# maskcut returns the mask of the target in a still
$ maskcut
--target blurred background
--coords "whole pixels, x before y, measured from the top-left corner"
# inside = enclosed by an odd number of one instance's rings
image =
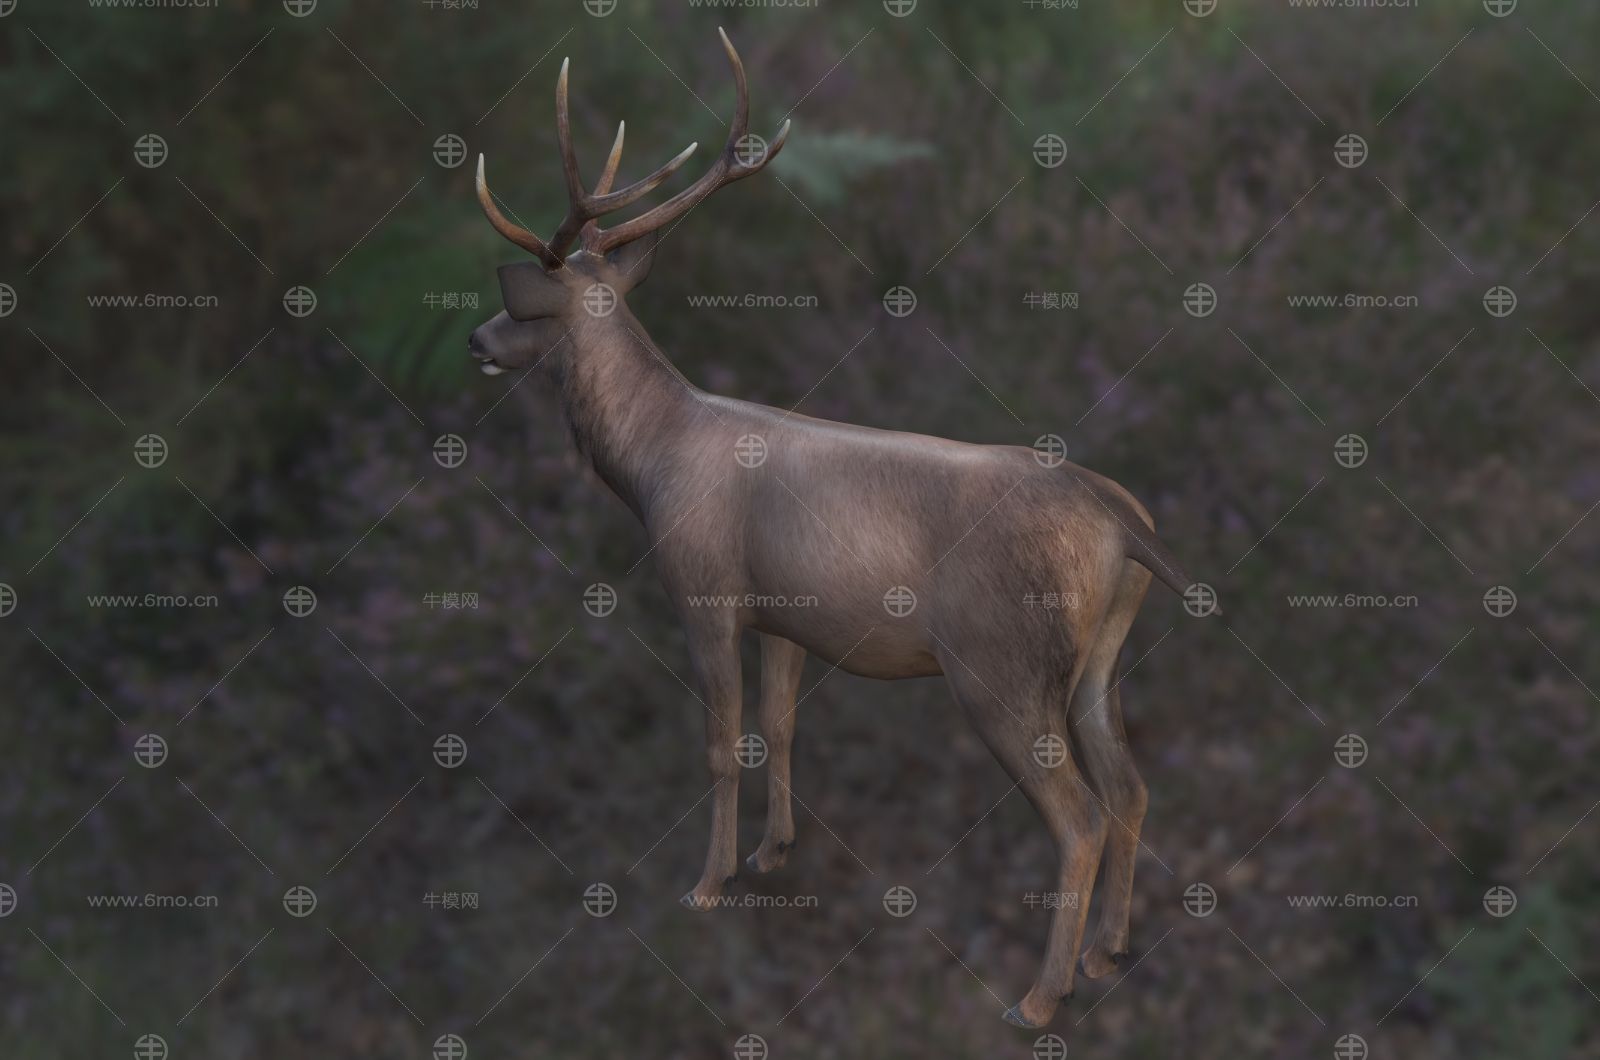
[[[750,904],[694,916],[676,901],[698,876],[708,827],[702,724],[679,631],[632,517],[579,462],[540,380],[479,376],[463,349],[468,330],[500,309],[493,268],[521,254],[493,233],[472,197],[470,158],[484,150],[495,190],[522,221],[547,235],[564,210],[551,88],[571,55],[574,137],[590,174],[626,117],[625,182],[695,141],[720,144],[734,92],[714,31],[725,25],[750,70],[753,130],[795,122],[789,146],[765,174],[721,192],[674,230],[630,307],[691,380],[712,391],[874,426],[1016,445],[1059,434],[1073,459],[1124,483],[1152,509],[1164,540],[1225,600],[1227,620],[1196,620],[1158,586],[1128,640],[1122,702],[1151,799],[1135,884],[1132,962],[1079,992],[1051,1026],[1078,1056],[1600,1056],[1595,747],[1600,396],[1597,311],[1600,9],[1500,0],[1383,6],[1241,2],[772,3],[261,0],[200,6],[0,3],[3,413],[0,772],[0,1005],[12,1056],[414,1056],[721,1057],[836,1057],[1054,1056],[1052,1041],[1002,1024],[1041,957],[1055,856],[1040,821],[961,719],[941,681],[873,683],[808,664],[794,756],[798,850],[782,873],[736,885]],[[741,856],[761,837],[766,777],[755,768],[742,783]],[[886,311],[885,293],[903,285],[917,300],[909,316]],[[892,886],[916,893],[911,917],[884,912]]]

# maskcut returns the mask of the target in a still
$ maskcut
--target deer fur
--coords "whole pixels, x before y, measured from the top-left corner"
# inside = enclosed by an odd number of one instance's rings
[[[762,674],[758,718],[768,749],[769,810],[764,839],[745,864],[757,873],[782,867],[796,838],[790,805],[790,755],[797,687],[807,654],[860,677],[894,679],[943,675],[969,721],[1038,811],[1059,851],[1055,889],[1077,899],[1054,912],[1041,969],[1030,991],[1005,1017],[1020,1026],[1043,1027],[1073,989],[1074,963],[1091,979],[1108,974],[1129,948],[1127,917],[1146,790],[1128,750],[1117,683],[1118,655],[1153,575],[1180,594],[1192,584],[1154,532],[1150,514],[1120,485],[1079,466],[1044,459],[1029,447],[974,444],[832,422],[703,392],[677,371],[629,309],[624,296],[647,277],[659,229],[723,184],[758,171],[778,151],[788,126],[754,165],[735,157],[749,112],[742,65],[723,35],[740,94],[725,152],[697,185],[608,234],[595,225],[606,204],[658,185],[689,153],[621,193],[610,193],[622,134],[592,195],[583,191],[566,124],[566,64],[558,85],[558,126],[573,209],[549,244],[503,219],[479,173],[479,196],[495,227],[538,259],[500,269],[505,310],[472,332],[469,350],[489,374],[532,366],[553,382],[578,449],[645,527],[658,573],[678,611],[706,717],[705,756],[713,781],[710,842],[701,878],[682,900],[689,909],[706,910],[736,876],[737,742],[742,733],[739,642],[746,629],[760,636]],[[1071,751],[1054,769],[1040,763],[1035,743],[1053,734]],[[1100,917],[1092,938],[1083,942],[1091,889],[1103,864]],[[614,310],[598,316],[585,301],[603,283],[615,293]],[[1024,603],[1049,591],[1070,594],[1075,606],[1049,610]],[[903,586],[915,596],[910,610],[886,603],[886,594]],[[764,461],[738,458],[751,435],[765,443]]]

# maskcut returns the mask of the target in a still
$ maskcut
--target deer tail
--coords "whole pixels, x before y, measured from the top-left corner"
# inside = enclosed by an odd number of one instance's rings
[[[1173,553],[1141,519],[1125,524],[1128,530],[1125,543],[1125,555],[1147,569],[1160,581],[1181,596],[1187,599],[1190,588],[1196,584]],[[1222,607],[1214,602],[1214,594],[1211,614],[1221,615]]]

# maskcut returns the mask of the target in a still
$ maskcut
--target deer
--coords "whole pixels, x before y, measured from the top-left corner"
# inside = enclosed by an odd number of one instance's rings
[[[698,148],[695,143],[637,182],[615,191],[625,122],[591,191],[586,189],[573,146],[565,59],[556,84],[556,130],[569,208],[548,241],[506,218],[488,186],[480,153],[474,187],[494,230],[534,258],[498,268],[503,310],[471,332],[468,351],[486,375],[537,370],[554,387],[577,452],[644,526],[658,575],[678,615],[698,696],[707,713],[703,750],[712,781],[710,838],[702,875],[681,901],[689,910],[708,911],[737,877],[738,742],[742,734],[741,637],[754,630],[760,646],[759,726],[767,748],[768,810],[764,836],[745,866],[758,875],[783,867],[796,844],[789,777],[797,693],[807,655],[856,676],[884,680],[943,676],[967,720],[1034,807],[1057,847],[1057,890],[1077,899],[1054,908],[1038,978],[1003,1018],[1019,1027],[1044,1027],[1073,990],[1075,972],[1093,980],[1111,973],[1129,951],[1129,907],[1147,790],[1131,756],[1120,709],[1118,659],[1152,577],[1182,595],[1195,586],[1154,531],[1152,515],[1119,483],[1027,445],[982,445],[824,420],[702,391],[674,366],[626,305],[626,295],[647,279],[661,235],[717,190],[761,171],[779,155],[790,133],[788,120],[767,144],[749,135],[749,95],[744,65],[725,31],[718,30],[736,88],[736,105],[723,150],[696,181],[635,217],[602,229],[598,219],[636,203],[670,178]],[[1084,945],[1090,894],[1103,864],[1099,916],[1093,937]],[[1044,609],[1025,602],[1053,589],[1070,594],[1071,608]]]

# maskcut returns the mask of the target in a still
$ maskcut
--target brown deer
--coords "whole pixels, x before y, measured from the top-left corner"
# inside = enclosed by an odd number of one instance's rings
[[[660,230],[678,221],[718,188],[761,171],[784,147],[787,121],[768,146],[748,135],[749,95],[740,57],[722,33],[738,95],[723,153],[695,183],[633,219],[602,230],[595,219],[638,201],[683,166],[695,144],[637,183],[612,192],[623,144],[622,127],[592,193],[585,190],[571,140],[565,61],[556,88],[557,131],[570,208],[548,243],[504,217],[486,185],[481,155],[475,188],[494,229],[538,259],[498,270],[505,310],[473,331],[468,348],[488,375],[532,365],[555,383],[577,448],[645,526],[661,579],[680,613],[692,667],[708,714],[704,749],[714,783],[710,843],[702,876],[682,903],[703,911],[735,877],[741,711],[740,636],[753,628],[761,643],[760,725],[769,749],[769,810],[764,839],[746,864],[760,874],[782,866],[795,842],[789,783],[796,692],[807,653],[855,675],[883,679],[944,675],[968,719],[1041,815],[1059,851],[1057,888],[1078,901],[1054,912],[1041,971],[1029,993],[1004,1016],[1018,1026],[1042,1027],[1072,990],[1075,954],[1084,976],[1106,976],[1127,952],[1131,886],[1147,792],[1128,751],[1117,688],[1118,654],[1152,576],[1183,594],[1192,584],[1154,532],[1149,513],[1120,485],[1027,446],[979,445],[820,420],[700,391],[672,366],[629,310],[623,297],[647,277]],[[1097,934],[1082,946],[1090,893],[1103,859],[1105,872]],[[1027,606],[1040,594],[1071,593],[1069,610]]]

